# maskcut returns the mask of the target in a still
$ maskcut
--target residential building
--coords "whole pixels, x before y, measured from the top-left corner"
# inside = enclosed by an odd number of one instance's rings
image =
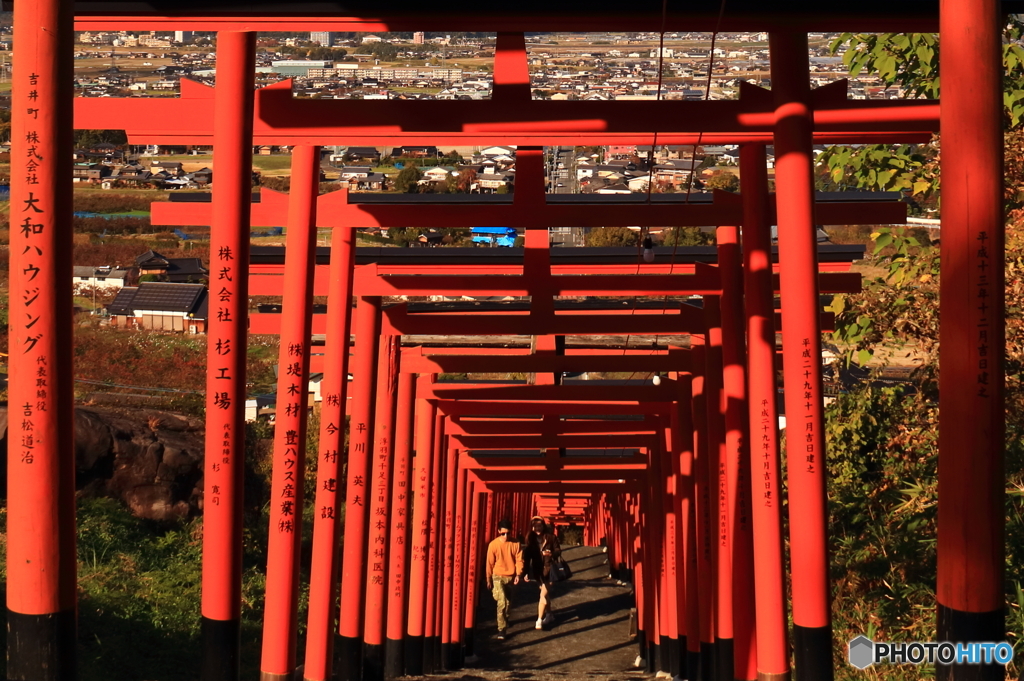
[[[136,287],[123,287],[114,300],[106,307],[114,327],[194,333],[205,333],[208,313],[208,297],[205,285],[196,284],[154,282],[142,282]]]
[[[138,269],[141,276],[152,275],[163,281],[178,283],[200,282],[209,276],[209,272],[202,264],[200,258],[167,258],[153,250],[149,250],[136,258],[135,265]]]
[[[314,31],[310,33],[310,42],[318,44],[325,47],[331,47],[339,36],[338,32],[322,31]]]
[[[119,290],[127,286],[134,286],[137,282],[139,274],[138,268],[132,267],[126,268],[110,266],[73,266],[73,288],[76,293],[89,289],[106,290]]]

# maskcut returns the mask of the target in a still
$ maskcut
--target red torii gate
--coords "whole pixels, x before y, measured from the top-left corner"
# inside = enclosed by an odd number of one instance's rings
[[[777,166],[782,297],[786,344],[784,354],[790,428],[805,433],[807,470],[797,469],[790,458],[790,501],[793,515],[815,525],[810,531],[793,536],[795,641],[798,678],[819,679],[831,677],[831,644],[824,534],[820,375],[804,376],[806,356],[817,357],[820,347],[812,230],[809,151],[815,129],[835,132],[834,141],[864,141],[841,131],[846,129],[896,131],[892,137],[877,136],[870,139],[907,139],[907,134],[934,129],[935,104],[839,103],[834,91],[812,95],[805,80],[807,54],[806,37],[790,32],[807,27],[787,16],[777,22],[760,16],[746,21],[772,29],[773,92],[766,94],[747,89],[739,103],[690,103],[685,107],[668,102],[630,104],[629,111],[646,111],[646,116],[621,116],[609,107],[567,108],[532,101],[523,96],[528,89],[521,35],[501,34],[496,68],[495,100],[443,110],[459,115],[441,116],[433,103],[407,111],[371,103],[336,102],[328,106],[286,101],[283,90],[270,88],[252,95],[253,20],[245,17],[216,16],[216,8],[205,8],[208,16],[194,24],[218,29],[218,86],[213,94],[214,118],[208,139],[217,143],[219,181],[213,205],[213,248],[218,285],[216,319],[211,319],[206,497],[207,536],[204,551],[204,678],[237,678],[238,588],[238,504],[241,442],[240,413],[244,377],[243,352],[246,314],[249,210],[248,157],[253,140],[284,139],[308,144],[340,137],[352,142],[442,140],[502,142],[522,145],[582,141],[593,143],[616,141],[653,142],[653,134],[634,122],[671,115],[678,131],[658,132],[661,143],[729,141],[746,143],[744,177],[758,178],[758,144],[774,140],[779,157]],[[68,325],[70,318],[70,287],[65,286],[70,275],[67,249],[70,205],[69,162],[72,97],[69,83],[72,7],[52,0],[15,4],[18,47],[13,94],[13,158],[28,158],[25,175],[12,181],[12,213],[18,213],[21,229],[12,238],[11,293],[12,351],[21,350],[24,361],[11,363],[10,402],[23,408],[23,436],[9,457],[8,598],[10,677],[35,678],[43,671],[50,678],[70,678],[74,673],[74,560],[73,483],[68,465],[61,465],[61,454],[70,450],[71,370]],[[1003,310],[1000,297],[987,294],[1002,287],[1000,263],[1002,250],[1000,113],[998,51],[999,5],[989,0],[977,3],[943,0],[941,17],[946,57],[954,56],[943,72],[946,102],[940,113],[944,127],[944,159],[954,170],[944,179],[950,227],[943,239],[943,261],[948,271],[963,275],[943,279],[943,413],[957,425],[942,429],[940,483],[943,502],[940,517],[938,590],[940,639],[987,640],[1002,638],[1002,465],[999,455],[1002,445],[1001,355]],[[695,550],[673,564],[696,567],[683,582],[687,603],[702,602],[694,622],[687,607],[686,629],[663,608],[654,616],[655,593],[680,598],[679,582],[643,569],[638,596],[648,614],[645,624],[654,644],[675,639],[687,632],[687,651],[697,653],[693,640],[700,638],[700,655],[688,658],[706,663],[713,653],[702,644],[723,641],[715,655],[727,667],[732,661],[727,642],[735,640],[736,660],[750,662],[749,629],[732,633],[731,610],[724,605],[731,593],[724,588],[723,559],[735,563],[745,549],[743,540],[729,548],[731,533],[724,534],[727,550],[718,552],[716,601],[713,609],[699,599],[712,593],[711,582],[703,583],[691,599],[698,580],[711,580],[715,557],[697,548],[710,530],[708,460],[726,462],[726,476],[718,476],[718,516],[742,536],[747,522],[762,523],[771,544],[778,544],[778,504],[765,514],[756,507],[745,520],[741,449],[736,446],[737,413],[711,407],[743,392],[741,351],[725,342],[747,325],[751,379],[748,400],[755,405],[766,392],[763,369],[767,343],[761,326],[772,324],[763,300],[772,290],[764,278],[769,272],[764,245],[744,249],[745,272],[722,286],[721,320],[716,320],[714,303],[705,307],[704,342],[692,351],[703,358],[695,363],[692,382],[693,420],[699,425],[679,426],[678,433],[696,438],[694,446],[673,449],[672,471],[694,465],[696,513],[674,517],[695,531],[696,541],[689,541],[678,526],[668,524],[673,514],[661,513],[667,523],[657,522],[659,493],[652,488],[621,496],[621,520],[631,515],[644,538],[632,563],[653,567],[663,556],[679,558],[675,534],[681,534],[683,547],[694,546]],[[374,343],[363,343],[357,351],[356,390],[365,398],[356,403],[369,423],[375,396],[386,415],[390,402],[412,394],[412,383],[394,377],[402,375],[387,364],[380,386],[372,377],[376,368]],[[535,214],[558,215],[558,207],[544,203],[540,184],[519,187],[513,207],[517,226],[530,227],[525,272],[530,277],[549,270],[549,260],[535,230],[551,223]],[[282,335],[282,366],[298,361],[298,376],[306,375],[308,360],[309,314],[301,309],[312,291],[311,268],[306,266],[286,292],[293,303],[284,305],[303,323],[287,327],[288,343]],[[785,633],[784,628],[761,625],[762,609],[768,617],[784,616],[784,607],[761,608],[762,598],[777,597],[783,591],[758,585],[757,667],[761,678],[788,677],[788,659],[778,658],[779,639],[762,649],[762,634]],[[437,486],[430,497],[435,520],[443,507],[453,517],[458,509],[478,509],[460,483],[457,460],[437,455],[432,479],[440,483],[444,474],[444,499]],[[440,575],[462,575],[467,565],[456,562],[456,546],[467,542],[465,526],[426,528],[444,539],[444,553],[435,550],[426,565],[426,584],[441,584]],[[742,218],[728,221],[752,227],[747,246],[763,235],[769,210],[763,184],[745,181]],[[385,477],[401,480],[401,450],[409,448],[408,421],[395,417],[393,444],[353,436],[350,446],[388,448]],[[293,253],[308,252],[308,233],[314,224],[311,194],[293,191],[289,232],[296,233]],[[264,654],[264,679],[285,678],[294,668],[294,653],[287,650],[293,630],[285,632]],[[572,333],[574,329],[592,331],[616,322],[613,316],[592,325],[559,321],[549,301],[536,300],[538,326],[548,333]],[[286,490],[288,462],[301,467],[300,453],[289,450],[290,428],[280,428],[275,457],[274,492]],[[109,27],[125,21],[136,28],[163,27],[168,18],[97,16],[78,24],[79,29]],[[284,600],[294,589],[294,564],[287,564],[288,549],[282,548],[270,556],[275,583],[281,585]],[[367,615],[355,621],[374,625],[373,637],[341,638],[367,644],[367,669],[373,672],[382,640],[369,598]],[[307,650],[306,678],[322,678],[330,658],[328,636],[325,650]],[[428,440],[437,453],[446,452],[443,420],[431,408],[421,421],[434,427]],[[533,18],[542,26],[600,26],[602,20],[548,16],[541,12]],[[325,22],[330,26],[395,30],[402,22],[334,19]],[[377,338],[378,304],[366,297],[366,322],[356,338]],[[747,319],[735,316],[737,307],[725,304],[730,295],[737,295],[740,280],[749,288]],[[614,17],[615,27],[659,25],[656,16],[639,11],[634,18]],[[440,594],[434,591],[434,604],[462,602],[461,592],[448,580]],[[445,608],[434,608],[440,616],[440,640],[451,645],[457,621],[445,620]],[[350,268],[339,265],[332,295],[351,291]],[[351,531],[346,527],[346,552],[364,530],[350,505]],[[509,31],[537,29],[521,16],[508,21],[489,17]],[[278,22],[275,27],[326,26],[322,16]],[[344,405],[344,371],[334,374],[336,405]],[[332,580],[329,575],[322,580],[329,592],[318,597],[318,607],[326,605],[329,627]],[[367,116],[395,111],[388,126],[367,125]],[[347,348],[326,355],[334,372],[347,360]],[[84,122],[90,107],[124,105],[114,100],[96,103],[85,100],[79,103]],[[821,24],[849,28],[832,14],[818,8]],[[536,152],[523,148],[520,162],[523,170],[540,160]],[[431,26],[439,19],[407,15],[401,19],[417,26]],[[335,427],[321,443],[338,443],[339,415],[324,425]],[[766,460],[778,477],[777,460],[770,440],[765,446]],[[506,403],[485,401],[469,407],[481,410],[508,409]],[[518,514],[529,512],[529,501],[518,494],[514,506]],[[624,546],[634,545],[639,536],[627,522]],[[391,563],[386,574],[404,580],[405,568]],[[681,17],[664,13],[662,26],[675,26]],[[337,230],[337,253],[345,250],[345,230]],[[910,26],[913,18],[902,14],[893,20],[897,25]],[[343,114],[353,125],[339,126],[329,118]],[[347,305],[331,328],[344,329]],[[336,449],[324,452],[326,462],[341,461]],[[681,211],[669,224],[687,224],[687,212]],[[736,666],[736,677],[749,677],[750,667]],[[274,540],[294,547],[294,534]],[[781,562],[770,570],[772,580],[781,576]],[[296,120],[308,120],[312,125],[288,129]],[[150,137],[136,132],[137,139],[161,139],[162,130]],[[344,588],[360,581],[348,575],[342,581]],[[558,403],[550,403],[542,409],[558,414]],[[691,30],[710,18],[697,16]],[[390,509],[401,508],[402,500],[392,499]],[[322,526],[337,528],[326,514]],[[889,26],[868,20],[865,28]],[[962,483],[966,478],[980,481],[972,487]],[[684,409],[669,417],[682,421]],[[980,240],[987,248],[977,249],[970,246]],[[166,139],[183,139],[171,130]],[[112,115],[103,122],[102,128],[117,119]],[[301,180],[302,164],[292,178]],[[976,391],[960,390],[965,385],[975,385]],[[425,614],[424,637],[431,619]],[[989,298],[991,304],[977,305],[981,298]],[[545,396],[553,391],[528,391]],[[479,27],[479,16],[468,22]],[[361,604],[363,590],[355,586]],[[457,398],[450,405],[467,405]],[[465,586],[469,573],[457,583]],[[392,348],[385,355],[398,357]],[[397,414],[411,413],[404,406]],[[438,410],[446,400],[436,400]],[[759,418],[753,410],[751,424]],[[749,607],[741,598],[738,607]],[[276,516],[285,521],[283,509]],[[724,413],[724,423],[715,423]]]

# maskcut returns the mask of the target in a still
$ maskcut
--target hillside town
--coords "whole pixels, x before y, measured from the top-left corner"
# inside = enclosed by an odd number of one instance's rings
[[[539,100],[729,99],[737,97],[740,81],[770,87],[767,33],[723,33],[712,43],[710,33],[636,33],[604,34],[530,34],[527,45],[532,95]],[[364,34],[313,32],[299,36],[260,33],[256,66],[258,88],[291,78],[295,97],[350,99],[488,99],[493,81],[494,36],[411,33]],[[75,77],[80,96],[173,96],[180,91],[181,77],[212,85],[215,74],[215,36],[190,31],[142,32],[80,33]],[[837,34],[810,34],[812,86],[821,86],[849,75],[840,57],[832,56],[829,47]],[[851,78],[850,97],[860,99],[898,98],[899,87],[884,88],[874,75]]]

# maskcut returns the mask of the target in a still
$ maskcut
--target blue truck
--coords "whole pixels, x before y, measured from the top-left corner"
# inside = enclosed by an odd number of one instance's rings
[[[484,244],[492,246],[506,247],[510,247],[514,246],[518,235],[516,229],[508,227],[474,227],[471,229],[472,241],[475,244]]]

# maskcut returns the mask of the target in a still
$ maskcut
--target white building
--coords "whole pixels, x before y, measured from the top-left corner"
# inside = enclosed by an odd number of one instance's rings
[[[90,266],[74,266],[73,271],[73,284],[75,292],[92,289],[116,291],[126,286],[133,285],[138,277],[138,268],[121,268],[109,266],[94,267]]]

